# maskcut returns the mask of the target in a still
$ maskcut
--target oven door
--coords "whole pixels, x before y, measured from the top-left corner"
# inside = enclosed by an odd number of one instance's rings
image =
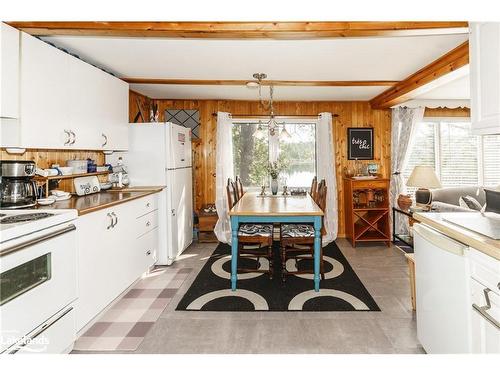
[[[77,298],[76,277],[77,263],[76,228],[74,224],[67,223],[44,230],[1,244],[0,249],[0,274],[1,278],[0,295],[0,352],[4,351]]]

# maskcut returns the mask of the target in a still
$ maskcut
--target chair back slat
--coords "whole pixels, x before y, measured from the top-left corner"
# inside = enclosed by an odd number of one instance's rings
[[[236,192],[238,199],[238,201],[242,197],[244,193],[243,186],[241,180],[239,176],[236,176],[235,182]]]
[[[233,182],[231,178],[228,178],[228,183],[227,181],[226,189],[228,205],[229,209],[233,208],[237,201],[238,201],[235,187],[235,183]]]
[[[310,194],[314,201],[315,199],[316,201],[317,191],[317,177],[315,176],[312,181],[312,182],[310,190]]]

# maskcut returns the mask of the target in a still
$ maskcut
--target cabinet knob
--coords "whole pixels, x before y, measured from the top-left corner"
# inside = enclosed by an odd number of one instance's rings
[[[150,203],[148,202],[146,205],[146,207],[150,208],[148,207],[150,207]]]
[[[147,228],[148,227],[151,225],[149,221],[146,223]]]
[[[106,146],[108,142],[108,140],[107,136],[103,133],[102,132],[102,136],[104,139],[104,144],[103,142],[102,147]]]
[[[149,249],[146,253],[147,256],[151,255],[151,251]]]

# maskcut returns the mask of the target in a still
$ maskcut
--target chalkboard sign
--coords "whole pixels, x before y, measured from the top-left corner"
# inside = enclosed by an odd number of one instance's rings
[[[373,149],[373,128],[348,128],[348,160],[354,160],[356,159],[361,160],[371,160],[374,158]]]

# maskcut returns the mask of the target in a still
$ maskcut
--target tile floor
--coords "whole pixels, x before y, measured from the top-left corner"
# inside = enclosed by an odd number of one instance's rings
[[[378,304],[382,311],[376,312],[213,312],[175,311],[177,304],[217,245],[195,243],[186,250],[179,261],[171,267],[189,268],[193,270],[134,353],[312,353],[425,353],[416,338],[416,321],[410,303],[408,272],[405,258],[401,251],[394,247],[376,246],[360,246],[354,249],[345,239],[339,239],[337,243],[359,277]]]

